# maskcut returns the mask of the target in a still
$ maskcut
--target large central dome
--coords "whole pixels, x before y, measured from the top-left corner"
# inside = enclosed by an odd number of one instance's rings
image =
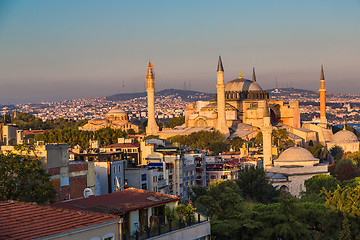
[[[263,91],[263,89],[255,82],[254,82],[251,80],[243,78],[237,78],[226,83],[225,86],[225,91],[241,91],[239,92],[248,91]]]
[[[260,100],[267,99],[269,98],[269,94],[265,91],[258,85],[256,81],[243,78],[242,78],[240,74],[240,77],[236,79],[230,81],[225,84],[225,96],[226,100],[230,100],[241,101],[247,99],[253,99]]]

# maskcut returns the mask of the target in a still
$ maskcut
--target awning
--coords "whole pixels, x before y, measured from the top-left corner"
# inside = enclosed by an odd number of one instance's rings
[[[159,168],[163,167],[163,163],[159,162],[161,163],[147,163],[149,164],[145,167],[150,167]],[[169,166],[170,163],[166,163],[166,166]]]

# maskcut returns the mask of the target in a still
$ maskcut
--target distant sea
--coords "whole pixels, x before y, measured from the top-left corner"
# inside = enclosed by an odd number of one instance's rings
[[[356,129],[356,130],[360,130],[360,123],[356,124],[346,124],[348,125]],[[339,125],[334,125],[339,128],[343,128],[343,124]]]

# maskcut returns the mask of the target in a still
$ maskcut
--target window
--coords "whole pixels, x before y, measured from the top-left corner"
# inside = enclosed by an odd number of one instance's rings
[[[157,182],[157,176],[153,176],[153,182]]]
[[[142,183],[142,188],[143,190],[147,190],[147,184],[145,182],[143,185]]]
[[[169,175],[169,180],[172,180],[173,179],[173,175]]]
[[[141,181],[146,181],[147,179],[147,178],[146,174],[142,174],[141,177]]]
[[[115,238],[115,234],[113,233],[110,233],[106,234],[103,238],[103,240],[114,240]]]
[[[116,167],[113,167],[113,173],[116,173]]]
[[[227,179],[229,177],[226,175],[221,175],[221,179]]]
[[[118,171],[120,174],[121,170],[121,165],[119,165],[118,167]]]
[[[216,179],[216,175],[211,175],[210,178],[212,179]]]
[[[113,185],[116,186],[116,177],[114,177],[113,180]]]

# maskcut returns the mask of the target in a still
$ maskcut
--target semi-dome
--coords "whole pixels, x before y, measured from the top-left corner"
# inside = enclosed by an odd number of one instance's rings
[[[353,132],[347,130],[343,130],[334,134],[331,139],[332,139],[331,143],[348,143],[359,142],[359,141],[357,137]]]
[[[263,89],[255,82],[251,80],[243,78],[237,78],[226,83],[225,86],[225,91],[238,91],[242,92],[245,91],[263,91]]]
[[[287,149],[282,153],[281,153],[279,157],[276,161],[315,161],[319,160],[315,158],[307,149],[299,147],[292,147]]]

